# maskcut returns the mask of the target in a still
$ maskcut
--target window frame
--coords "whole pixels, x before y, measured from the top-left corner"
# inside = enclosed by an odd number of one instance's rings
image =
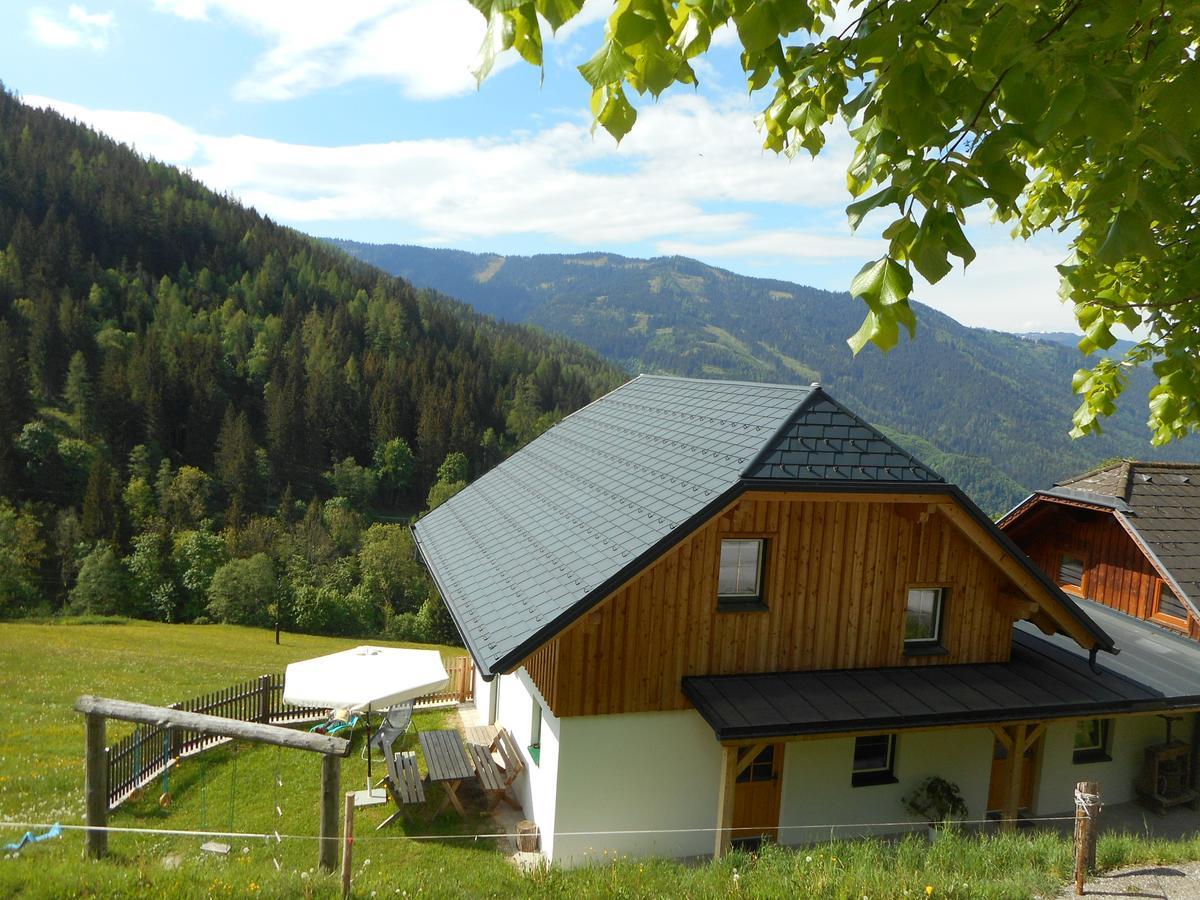
[[[1188,618],[1180,618],[1169,613],[1163,612],[1161,608],[1162,593],[1164,589],[1168,589],[1182,608],[1187,612],[1187,606],[1163,578],[1158,578],[1154,592],[1152,610],[1150,618],[1158,623],[1186,632],[1190,624]]]
[[[1081,598],[1086,597],[1085,585],[1087,581],[1087,573],[1089,560],[1086,551],[1077,547],[1062,547],[1057,554],[1057,564],[1054,574],[1054,582],[1062,591]],[[1080,582],[1078,586],[1071,584],[1064,583],[1062,576],[1063,560],[1068,556],[1078,559],[1080,563]]]
[[[1111,761],[1111,755],[1113,724],[1112,718],[1101,717],[1076,720],[1076,730],[1073,736],[1072,751],[1072,764],[1085,764]],[[1084,747],[1074,745],[1081,725],[1092,722],[1099,723],[1100,737],[1100,744]]]
[[[717,612],[764,612],[769,610],[766,600],[769,565],[768,561],[774,544],[773,535],[756,532],[732,532],[720,535],[716,558]],[[755,594],[721,594],[720,589],[721,552],[725,541],[754,542],[759,543],[759,553],[757,579],[757,590]]]
[[[945,655],[947,651],[944,645],[944,639],[947,602],[951,585],[941,582],[939,583],[914,583],[906,585],[904,596],[904,615],[902,621],[902,639],[905,656]],[[932,637],[909,638],[906,636],[911,592],[927,590],[937,591],[938,595],[934,632]]]
[[[897,733],[890,733],[857,735],[854,739],[851,757],[851,787],[873,786],[898,783],[899,779],[895,775],[897,748]],[[859,741],[880,738],[885,738],[887,742],[887,759],[886,766],[872,769],[857,769],[855,761]]]

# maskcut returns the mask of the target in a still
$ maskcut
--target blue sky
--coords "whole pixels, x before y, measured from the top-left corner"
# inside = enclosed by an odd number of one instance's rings
[[[764,152],[752,118],[765,97],[747,97],[731,36],[719,34],[699,68],[701,88],[669,90],[659,101],[641,100],[638,127],[619,147],[605,133],[590,131],[587,85],[574,69],[598,47],[609,2],[594,0],[548,44],[545,74],[507,57],[478,91],[470,73],[484,30],[483,18],[464,0],[89,0],[79,3],[7,3],[0,10],[0,79],[34,105],[50,105],[163,160],[188,168],[206,183],[308,233],[385,243],[411,243],[504,253],[607,251],[639,256],[682,253],[731,270],[842,290],[861,264],[882,251],[871,219],[852,237],[846,223],[844,173],[851,147],[843,131],[834,131],[820,158],[789,161]],[[917,297],[968,324],[1008,330],[1074,330],[1070,310],[1058,303],[1055,264],[1065,257],[1065,241],[1018,244],[981,214],[970,232],[981,254],[975,264],[931,287],[918,283]]]

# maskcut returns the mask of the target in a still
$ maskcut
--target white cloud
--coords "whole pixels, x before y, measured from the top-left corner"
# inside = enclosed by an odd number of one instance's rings
[[[971,228],[969,236],[978,253],[977,258],[964,270],[959,266],[935,285],[918,284],[914,294],[917,299],[940,310],[966,325],[1013,331],[1079,331],[1071,307],[1058,300],[1059,277],[1055,267],[1067,257],[1067,240],[1061,237],[1022,242],[1008,237],[1011,226],[996,224]]]
[[[193,21],[220,17],[264,37],[270,45],[234,89],[239,100],[285,100],[361,79],[380,79],[395,82],[409,98],[434,99],[464,94],[477,88],[472,72],[485,31],[485,20],[469,3],[458,0],[360,0],[350,3],[332,3],[327,0],[154,0],[155,9]],[[612,4],[593,0],[554,36],[546,33],[547,45],[566,42],[580,29],[604,17]],[[498,72],[518,61],[511,51],[498,59],[492,72]]]
[[[107,47],[111,33],[115,26],[115,15],[111,12],[91,13],[79,4],[71,4],[64,14],[41,7],[33,8],[29,14],[29,26],[34,39],[45,46],[63,48],[84,46],[94,50],[102,50]]]
[[[782,229],[760,231],[741,237],[713,243],[691,241],[661,240],[656,243],[658,251],[665,254],[692,256],[702,259],[765,258],[801,259],[806,261],[861,260],[879,256],[886,248],[886,241],[873,238],[842,236],[810,230]]]
[[[720,107],[698,96],[679,96],[645,107],[638,128],[619,148],[602,132],[592,135],[585,120],[564,122],[534,133],[496,138],[418,140],[334,147],[302,145],[248,136],[220,137],[200,134],[166,117],[147,113],[89,109],[44,98],[27,97],[30,104],[52,106],[166,161],[184,164],[214,189],[228,191],[274,217],[293,224],[386,221],[406,239],[448,242],[530,235],[583,247],[701,238],[712,244],[742,236],[754,221],[751,213],[727,208],[737,202],[813,206],[839,200],[845,156],[835,145],[829,159],[813,166],[754,151],[760,142],[744,99]]]

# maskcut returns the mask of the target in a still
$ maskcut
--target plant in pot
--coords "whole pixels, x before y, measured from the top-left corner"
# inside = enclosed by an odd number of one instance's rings
[[[923,781],[913,792],[904,797],[902,802],[908,812],[925,820],[928,826],[930,839],[936,840],[941,829],[951,821],[964,818],[967,813],[967,806],[957,785],[939,776],[931,776]]]

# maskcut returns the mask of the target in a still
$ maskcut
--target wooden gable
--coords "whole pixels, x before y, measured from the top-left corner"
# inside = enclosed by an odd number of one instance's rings
[[[603,600],[597,607],[530,656],[523,664],[557,716],[686,709],[691,706],[680,690],[684,676],[1008,661],[1013,620],[1031,617],[1046,630],[1071,630],[1041,606],[1046,591],[946,494],[889,495],[750,491],[738,498]],[[720,540],[740,536],[766,537],[765,611],[724,612],[717,609],[717,581]],[[916,586],[946,587],[941,655],[906,655],[903,634],[908,588]]]
[[[1194,638],[1200,638],[1200,625],[1194,615],[1189,614],[1186,622],[1156,614],[1160,593],[1164,583],[1163,574],[1154,564],[1133,532],[1110,510],[1071,501],[1038,497],[1030,508],[1004,525],[1005,531],[1051,579],[1057,580],[1064,553],[1083,561],[1082,584],[1078,590],[1064,589],[1132,616],[1187,632]]]

